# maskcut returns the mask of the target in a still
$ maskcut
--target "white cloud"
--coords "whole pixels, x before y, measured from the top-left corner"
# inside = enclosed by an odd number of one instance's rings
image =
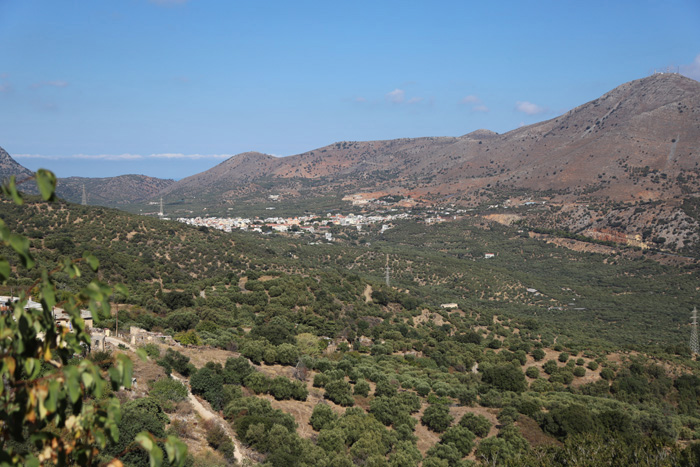
[[[390,92],[385,95],[386,99],[393,103],[398,104],[403,102],[405,98],[405,91],[400,89],[394,89],[396,90]]]
[[[483,105],[477,105],[472,108],[473,111],[476,112],[485,113],[489,112],[489,108],[487,106]]]
[[[15,154],[12,158],[21,159],[33,159],[56,160],[67,160],[71,159],[90,160],[106,160],[110,161],[127,160],[134,160],[143,159],[143,156],[134,154],[106,155],[91,155],[79,154],[63,156],[42,155],[36,154]]]
[[[540,114],[546,112],[546,109],[535,104],[530,102],[524,101],[517,101],[516,104],[515,109],[520,112],[524,113],[528,115],[535,115]]]
[[[68,86],[69,84],[68,82],[61,80],[53,80],[51,81],[45,81],[37,83],[32,84],[31,86],[34,90],[35,89],[46,86],[52,87],[63,88]]]
[[[112,155],[107,154],[97,155],[91,155],[79,154],[62,156],[58,156],[31,154],[19,154],[13,155],[14,158],[21,159],[67,160],[88,160],[123,161],[128,161],[148,159],[188,159],[192,160],[207,159],[228,159],[233,155],[225,154],[208,155],[194,154],[166,153],[152,154],[148,155],[130,154],[129,153]]]
[[[700,81],[700,54],[697,55],[692,63],[688,65],[681,65],[679,68],[681,74],[687,77]]]
[[[425,99],[421,97],[413,97],[407,101],[407,104],[416,104],[421,102]]]
[[[359,103],[363,103],[367,101],[367,99],[363,97],[356,97],[354,100],[354,101]]]
[[[152,154],[146,157],[149,158],[154,158],[177,159],[190,159],[194,160],[203,159],[228,159],[234,155],[226,154],[209,155],[193,154],[167,153],[162,153],[160,154]]]
[[[478,96],[474,95],[469,95],[465,97],[459,102],[462,104],[470,104],[479,103],[482,101],[481,100]]]

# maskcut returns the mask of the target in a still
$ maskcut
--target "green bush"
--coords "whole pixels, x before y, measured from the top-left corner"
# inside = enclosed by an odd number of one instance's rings
[[[178,372],[183,376],[187,377],[196,371],[196,369],[190,362],[190,358],[177,351],[168,348],[163,358],[157,361],[158,364],[163,367],[168,374],[173,370]]]
[[[416,384],[415,388],[416,392],[421,396],[425,397],[429,394],[431,390],[431,385],[424,381],[420,381]]]
[[[325,392],[324,397],[342,406],[351,406],[354,404],[354,400],[352,396],[352,389],[350,384],[343,380],[335,380],[328,382],[325,386]]]
[[[144,344],[141,348],[145,351],[148,356],[149,357],[153,359],[158,359],[159,358],[161,353],[158,345],[153,343],[147,343],[149,344]]]
[[[541,361],[546,355],[546,354],[542,349],[538,348],[535,348],[531,353],[535,361]]]
[[[182,383],[171,378],[164,378],[151,383],[150,386],[149,395],[160,402],[164,407],[172,405],[167,402],[173,403],[185,400],[188,396],[188,390]]]
[[[543,366],[542,368],[544,372],[548,375],[552,375],[554,373],[558,370],[558,366],[556,362],[553,360],[548,360]]]
[[[334,424],[337,421],[338,417],[329,405],[323,403],[319,403],[314,408],[310,420],[310,424],[315,431],[319,431]]]
[[[471,413],[467,413],[459,420],[459,426],[465,427],[477,436],[481,438],[485,438],[489,433],[491,427],[491,423],[484,416]]]
[[[370,389],[370,385],[369,384],[365,379],[360,379],[354,386],[354,395],[360,396],[363,397],[368,397]]]
[[[431,430],[440,433],[444,432],[451,424],[454,419],[449,412],[449,408],[446,403],[439,402],[430,405],[426,408],[421,418],[421,422]]]
[[[470,453],[474,446],[475,434],[465,427],[460,425],[449,427],[442,435],[439,441],[443,444],[448,444],[456,448],[462,457],[466,456]]]
[[[218,423],[212,420],[208,420],[203,423],[202,429],[203,428],[206,434],[206,440],[211,447],[218,449],[225,442],[230,440],[230,439],[223,427]]]
[[[501,365],[485,368],[482,374],[483,381],[492,385],[502,391],[506,391],[521,392],[527,390],[527,385],[524,374],[520,368],[510,364],[504,364],[506,365]]]

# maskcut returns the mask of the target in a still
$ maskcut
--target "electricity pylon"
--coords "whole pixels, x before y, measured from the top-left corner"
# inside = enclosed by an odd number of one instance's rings
[[[700,353],[700,346],[698,341],[697,320],[697,310],[695,306],[691,316],[691,331],[690,344],[689,342],[691,352],[694,354]]]

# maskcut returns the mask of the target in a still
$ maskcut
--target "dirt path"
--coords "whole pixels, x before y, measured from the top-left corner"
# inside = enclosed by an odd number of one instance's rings
[[[223,428],[234,444],[235,447],[234,456],[237,462],[242,465],[245,458],[242,453],[242,447],[232,430],[229,424],[216,413],[213,412],[208,409],[191,393],[188,381],[173,374],[170,374],[172,378],[179,381],[187,387],[188,391],[188,399],[195,411],[204,421],[214,420],[220,424]]]
[[[217,414],[206,408],[196,397],[190,390],[189,383],[186,379],[179,377],[174,374],[170,374],[172,378],[184,384],[188,391],[188,400],[197,414],[205,421],[214,420],[221,425],[234,444],[235,447],[234,456],[238,464],[243,465],[245,458],[242,453],[242,447],[229,424]],[[117,347],[121,344],[131,351],[136,352],[136,348],[124,340],[109,336],[111,337],[105,337],[104,341]]]
[[[132,345],[125,341],[124,340],[113,337],[109,336],[111,337],[105,337],[105,342],[113,345],[117,347],[121,345],[125,346],[128,349],[134,352],[136,352],[136,350]]]
[[[371,295],[373,291],[371,286],[368,284],[367,284],[363,293],[365,300],[366,303],[368,303],[372,300]]]

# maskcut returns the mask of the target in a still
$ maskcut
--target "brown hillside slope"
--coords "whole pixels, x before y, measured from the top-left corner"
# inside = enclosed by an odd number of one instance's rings
[[[274,191],[298,185],[301,180],[323,181],[321,192],[341,189],[348,192],[396,189],[433,201],[449,196],[457,201],[466,194],[485,187],[499,186],[535,190],[554,190],[574,196],[585,193],[625,201],[636,199],[668,199],[682,192],[676,181],[677,175],[697,171],[700,152],[700,83],[676,74],[658,74],[624,84],[597,99],[582,105],[556,118],[499,135],[483,129],[460,137],[439,137],[360,142],[341,142],[291,157],[277,158],[257,153],[245,153],[234,157],[207,171],[177,182],[164,191],[165,195],[182,197],[206,194],[214,197],[252,191],[264,191],[272,185]],[[689,183],[695,187],[697,183],[694,172]]]

